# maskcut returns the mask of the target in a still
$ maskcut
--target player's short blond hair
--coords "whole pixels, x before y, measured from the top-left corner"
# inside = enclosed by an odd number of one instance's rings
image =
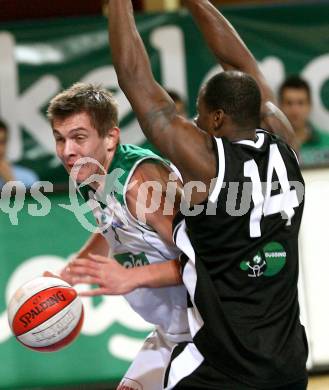
[[[55,96],[50,102],[47,112],[48,117],[52,125],[55,119],[64,119],[74,114],[85,112],[89,115],[92,124],[97,131],[100,137],[104,137],[107,133],[108,129],[118,126],[118,105],[111,92],[98,85],[82,83],[74,83],[71,87]]]

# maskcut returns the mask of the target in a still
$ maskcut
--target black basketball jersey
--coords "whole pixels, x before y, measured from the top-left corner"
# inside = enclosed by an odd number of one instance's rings
[[[194,342],[201,353],[215,368],[249,385],[264,389],[287,384],[297,381],[306,375],[307,344],[304,329],[299,320],[299,307],[297,290],[298,270],[298,236],[304,204],[304,184],[295,153],[282,141],[275,136],[262,130],[257,130],[257,141],[246,140],[231,142],[224,138],[213,139],[218,157],[218,174],[212,186],[207,202],[199,206],[194,216],[178,214],[174,223],[174,238],[178,247],[186,254],[182,259],[183,279],[189,292],[189,321]]]

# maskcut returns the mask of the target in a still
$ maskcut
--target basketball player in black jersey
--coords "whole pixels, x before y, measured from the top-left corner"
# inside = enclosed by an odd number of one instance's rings
[[[303,194],[304,184],[296,158],[294,133],[289,123],[273,103],[273,96],[253,57],[229,22],[206,0],[184,0],[210,47],[225,70],[211,78],[201,89],[197,103],[198,116],[195,124],[178,115],[173,102],[164,90],[154,80],[144,46],[136,28],[130,0],[109,0],[109,31],[113,60],[120,85],[129,100],[148,139],[178,167],[185,183],[195,181],[195,190],[190,198],[196,212],[178,216],[174,225],[174,236],[176,243],[186,255],[182,257],[183,279],[189,293],[189,322],[194,343],[180,344],[175,348],[164,381],[164,389],[188,389],[249,390],[254,389],[301,390],[307,387],[306,361],[307,357],[307,344],[304,329],[300,322],[297,290],[298,268],[298,235],[303,209]]]

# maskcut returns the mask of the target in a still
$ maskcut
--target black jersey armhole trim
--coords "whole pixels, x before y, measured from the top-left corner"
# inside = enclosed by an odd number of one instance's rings
[[[216,153],[215,152],[216,158],[216,173],[215,177],[218,178],[219,172],[219,157],[217,141],[216,141],[215,137],[212,137],[213,148]],[[209,193],[208,197],[208,199],[210,195]],[[223,138],[221,138],[222,140],[223,143]]]
[[[185,216],[179,211],[175,216],[172,223],[173,229],[173,237],[175,243],[176,241],[176,237],[178,229],[177,228],[180,223],[185,219]],[[219,172],[219,155],[217,142],[215,138],[216,137],[211,137],[212,142],[213,146],[213,150],[215,154],[216,160],[216,173],[214,177],[214,178],[218,178]],[[203,202],[194,205],[192,206],[204,205],[208,204],[211,193],[209,193],[207,197]]]
[[[218,145],[216,139],[213,135],[212,139],[213,149],[215,154],[216,160],[216,171],[215,175],[213,179],[216,178],[217,178],[218,181],[219,169],[219,156]],[[209,191],[207,198],[203,201],[199,203],[193,205],[193,207],[196,206],[200,206],[207,205],[209,201],[210,195],[211,197],[212,192]],[[221,138],[223,144],[223,138],[221,137],[217,137],[220,138]],[[213,189],[214,190],[216,186],[216,185],[215,185]],[[224,144],[223,147],[224,149]],[[217,184],[217,181],[216,182]]]
[[[172,225],[173,227],[173,240],[175,244],[176,242],[177,233],[179,229],[179,225],[184,221],[185,217],[181,212],[178,212],[174,218],[173,221]]]

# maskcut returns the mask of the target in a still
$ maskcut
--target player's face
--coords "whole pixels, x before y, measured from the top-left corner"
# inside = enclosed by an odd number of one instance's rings
[[[213,127],[210,113],[205,104],[203,96],[204,96],[204,90],[201,90],[199,96],[197,100],[197,115],[195,119],[195,122],[199,128],[209,133],[212,133],[212,129]]]
[[[199,128],[205,131],[209,134],[218,137],[225,136],[222,126],[223,120],[223,111],[221,110],[210,111],[207,106],[204,100],[204,89],[202,89],[199,95],[197,102],[197,115],[195,119],[195,122]]]
[[[108,170],[113,155],[112,151],[115,149],[118,139],[112,136],[111,129],[109,129],[109,134],[105,138],[100,137],[96,129],[91,123],[89,115],[85,112],[81,112],[64,119],[55,119],[53,122],[53,132],[56,144],[56,151],[58,156],[61,160],[66,170],[70,174],[74,165],[74,172],[76,181],[81,183],[94,174],[101,174]],[[99,164],[91,162],[83,163],[83,160],[75,165],[75,163],[83,157],[87,157],[97,161]],[[105,169],[103,170],[100,168],[99,163]]]
[[[311,110],[311,106],[308,94],[304,89],[287,88],[283,90],[281,101],[281,109],[286,115],[290,121],[294,129],[299,129],[304,127],[307,123]]]
[[[4,159],[5,157],[6,150],[7,136],[5,130],[0,128],[0,160]]]

